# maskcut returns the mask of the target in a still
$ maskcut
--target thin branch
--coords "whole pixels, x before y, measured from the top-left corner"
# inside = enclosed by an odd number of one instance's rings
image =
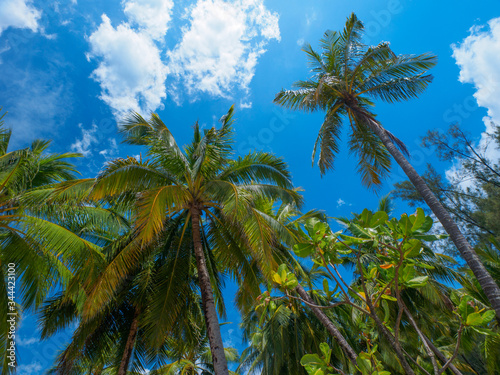
[[[456,346],[453,354],[451,357],[439,371],[439,374],[442,374],[448,367],[456,357],[458,355],[458,351],[460,346],[462,333],[463,331],[464,325],[462,322],[458,331],[458,334]]]

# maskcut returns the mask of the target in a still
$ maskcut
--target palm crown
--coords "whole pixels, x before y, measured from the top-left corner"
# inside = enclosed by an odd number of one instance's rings
[[[122,129],[128,143],[147,146],[149,160],[130,158],[112,161],[94,184],[90,197],[95,200],[105,199],[111,202],[134,201],[135,238],[105,270],[88,300],[87,313],[89,317],[96,313],[100,304],[105,303],[111,298],[113,291],[136,266],[138,261],[155,247],[148,245],[158,240],[166,228],[167,224],[177,220],[183,228],[180,243],[185,233],[192,233],[192,248],[195,258],[205,317],[216,372],[220,374],[227,373],[227,366],[216,367],[225,360],[217,319],[212,285],[216,284],[218,269],[231,274],[255,298],[259,293],[259,273],[270,274],[277,266],[274,249],[270,244],[272,229],[272,219],[259,209],[259,201],[264,198],[289,203],[301,204],[301,197],[292,187],[291,176],[283,160],[267,153],[255,152],[233,159],[232,142],[233,107],[221,120],[222,126],[218,129],[212,128],[202,132],[196,123],[192,142],[183,149],[178,146],[169,130],[155,113],[148,121],[138,114],[132,114],[124,123]],[[178,256],[181,249],[171,248]],[[219,297],[219,313],[223,311]]]
[[[319,150],[318,164],[322,174],[333,167],[334,158],[339,149],[338,144],[344,119],[348,121],[350,133],[349,147],[351,152],[359,156],[358,170],[361,174],[363,183],[368,186],[379,185],[383,176],[390,170],[390,155],[372,128],[379,125],[370,109],[374,106],[374,98],[391,103],[414,98],[424,91],[433,77],[424,73],[436,64],[436,57],[430,54],[412,55],[395,55],[386,41],[372,48],[362,43],[364,26],[353,13],[348,19],[342,32],[327,31],[321,41],[322,52],[318,53],[308,44],[303,49],[309,57],[313,75],[309,80],[295,82],[296,90],[283,90],[276,95],[275,102],[289,108],[308,111],[325,110],[326,114],[313,150],[313,163]],[[405,152],[405,146],[396,138],[388,133],[392,140]]]

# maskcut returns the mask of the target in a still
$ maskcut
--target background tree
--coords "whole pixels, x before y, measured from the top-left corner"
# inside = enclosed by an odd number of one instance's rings
[[[462,228],[467,228],[466,234],[473,244],[488,244],[492,236],[497,242],[500,238],[500,167],[497,161],[486,158],[486,148],[500,147],[500,128],[492,123],[494,133],[488,135],[490,141],[480,145],[476,145],[469,134],[460,129],[459,125],[452,125],[444,134],[436,130],[429,131],[422,141],[424,147],[434,149],[437,157],[443,162],[452,163],[456,166],[455,173],[450,176],[451,180],[438,173],[432,166],[428,165],[423,177],[443,205],[453,216],[456,221],[462,224]],[[394,196],[405,201],[411,206],[417,206],[424,202],[422,197],[409,181],[404,181],[395,184]],[[450,245],[446,249],[453,254],[454,250]]]

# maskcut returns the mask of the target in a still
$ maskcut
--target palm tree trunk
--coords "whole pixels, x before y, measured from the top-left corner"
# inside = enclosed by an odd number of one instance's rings
[[[193,242],[202,299],[202,303],[206,325],[207,333],[209,340],[215,375],[229,375],[219,324],[209,275],[203,250],[200,232],[200,210],[197,208],[192,208],[191,211],[192,220]]]
[[[134,316],[130,328],[129,333],[123,354],[119,369],[118,370],[117,375],[126,375],[129,365],[136,339],[137,335],[138,327],[138,320],[139,312],[137,308],[135,308]]]
[[[383,128],[372,120],[370,128],[374,131],[381,140],[389,152],[403,170],[429,207],[441,223],[453,242],[468,265],[484,291],[491,305],[496,312],[497,320],[500,320],[500,288],[496,283],[482,263],[479,258],[450,215],[433,193],[422,178],[416,171],[401,152],[399,151]]]
[[[357,365],[356,358],[357,360],[357,355],[338,329],[335,326],[325,313],[319,308],[309,305],[314,314],[323,325],[334,338],[352,363],[355,367]],[[299,294],[302,299],[311,304],[315,303],[303,287],[299,284],[296,288],[297,293]]]

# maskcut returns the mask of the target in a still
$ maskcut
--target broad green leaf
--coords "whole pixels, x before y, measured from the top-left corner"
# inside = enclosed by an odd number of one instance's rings
[[[325,364],[324,363],[324,361],[320,358],[318,354],[307,354],[302,357],[300,362],[302,366],[321,365]]]
[[[374,228],[385,223],[389,220],[389,218],[386,212],[382,211],[378,211],[380,212],[377,212],[371,217],[369,226],[372,228]]]
[[[418,265],[416,266],[427,269],[431,270],[436,268],[435,267],[431,265],[426,264],[426,263],[419,262],[415,264]]]
[[[494,310],[488,310],[482,314],[483,324],[484,324],[488,323],[494,319],[496,315]]]
[[[402,273],[402,281],[405,282],[406,282],[414,278],[415,274],[415,270],[413,265],[407,265],[403,268]]]
[[[412,224],[410,220],[406,214],[402,214],[398,224],[402,234],[408,236],[410,233],[411,235],[411,230]]]
[[[382,306],[384,311],[384,323],[387,323],[389,321],[390,317],[390,310],[389,305],[387,301],[383,300],[381,303]]]
[[[414,233],[413,238],[418,239],[424,241],[431,242],[444,239],[448,237],[448,235],[439,235],[419,234],[415,234]]]
[[[466,324],[470,326],[475,326],[482,325],[483,323],[483,319],[480,313],[476,312],[467,316]]]
[[[311,255],[313,253],[314,249],[314,245],[306,243],[300,243],[295,245],[294,245],[293,249],[296,255],[300,257],[307,257]]]
[[[422,225],[420,227],[418,231],[420,233],[425,233],[429,231],[432,227],[433,223],[433,219],[429,216],[426,216],[424,221]]]
[[[347,235],[341,234],[340,236],[346,243],[351,244],[361,244],[372,240],[370,239],[366,239],[362,238],[352,237]]]
[[[412,231],[413,232],[421,228],[425,221],[425,214],[422,208],[418,207],[420,208],[417,208],[416,213],[415,215],[411,215],[415,218],[411,229]]]
[[[410,239],[404,246],[403,248],[404,252],[404,257],[406,258],[410,258],[415,257],[419,255],[422,247],[422,244],[420,240],[416,239]]]
[[[328,344],[323,342],[323,343],[320,344],[320,349],[324,356],[324,360],[327,365],[330,361],[331,353],[332,351],[328,345]]]

